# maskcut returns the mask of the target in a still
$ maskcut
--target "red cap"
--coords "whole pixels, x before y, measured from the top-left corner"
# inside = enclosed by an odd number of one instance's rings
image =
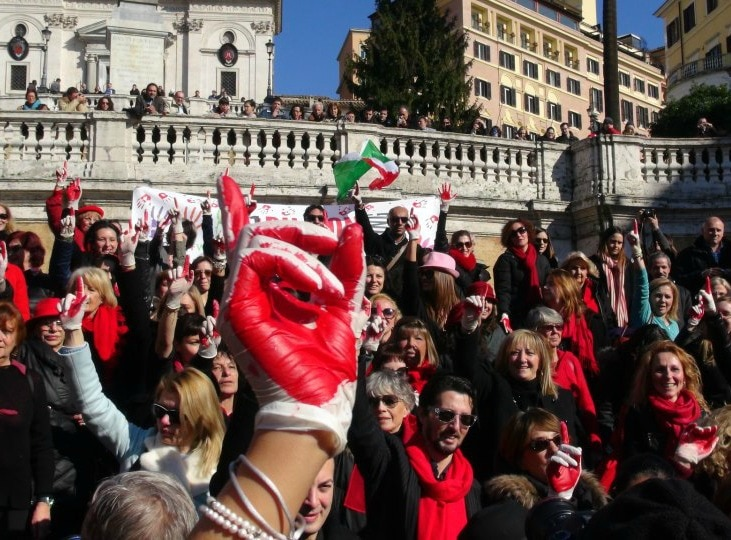
[[[76,215],[78,216],[84,213],[89,212],[95,212],[99,214],[102,219],[104,216],[104,211],[101,207],[93,205],[87,205],[80,208],[76,211]]]
[[[58,307],[61,300],[60,298],[43,298],[36,304],[33,316],[28,322],[30,322],[41,318],[52,317],[58,317],[60,313]]]
[[[469,286],[466,291],[466,296],[470,296],[474,295],[481,296],[488,300],[496,301],[496,296],[493,287],[489,283],[482,281],[476,281]]]

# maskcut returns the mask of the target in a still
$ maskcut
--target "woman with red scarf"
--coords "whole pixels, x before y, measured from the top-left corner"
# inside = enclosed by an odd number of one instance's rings
[[[398,346],[408,369],[407,374],[408,379],[415,392],[420,393],[427,382],[437,371],[440,366],[440,357],[428,328],[423,321],[415,317],[403,317],[396,325],[392,333],[391,342]]]
[[[534,228],[530,221],[523,219],[514,219],[505,224],[501,233],[501,243],[507,250],[498,258],[494,268],[495,276],[495,289],[500,320],[507,332],[523,327],[525,317],[532,308],[541,303],[542,293],[541,288],[550,270],[549,262],[545,257],[539,256],[533,244]]]
[[[701,392],[700,375],[694,359],[677,345],[670,341],[661,341],[652,345],[642,357],[636,371],[630,402],[630,407],[625,418],[623,429],[623,459],[640,453],[648,452],[657,454],[671,462],[682,476],[687,477],[692,474],[694,465],[710,454],[718,440],[715,427],[699,428],[695,425],[709,410]]]

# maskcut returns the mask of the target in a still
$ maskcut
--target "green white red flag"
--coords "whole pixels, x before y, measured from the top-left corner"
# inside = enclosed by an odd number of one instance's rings
[[[354,187],[358,180],[372,170],[377,170],[379,177],[369,184],[370,190],[382,189],[395,181],[399,174],[398,165],[383,154],[379,150],[372,141],[368,140],[363,145],[359,153],[353,152],[344,155],[335,163],[333,168],[336,184],[338,188],[338,198],[344,198],[350,189]]]

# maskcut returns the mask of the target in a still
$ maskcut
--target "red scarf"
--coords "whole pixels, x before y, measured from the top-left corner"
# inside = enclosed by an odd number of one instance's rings
[[[694,396],[686,390],[681,390],[677,400],[673,402],[652,394],[648,396],[648,402],[663,432],[667,434],[668,438],[666,447],[664,450],[666,458],[672,458],[678,445],[681,432],[691,423],[698,419],[701,414],[701,408]]]
[[[595,297],[594,290],[594,284],[591,280],[587,278],[584,283],[582,290],[582,299],[587,309],[596,315],[600,315],[598,304]]]
[[[364,480],[356,464],[355,466],[354,464],[350,477],[343,503],[344,506],[349,509],[358,513],[365,514],[366,512],[365,489]]]
[[[429,380],[436,372],[436,367],[428,363],[426,358],[420,365],[414,368],[410,368],[407,373],[409,382],[416,393],[421,393],[423,388]]]
[[[455,261],[458,266],[470,272],[476,267],[477,261],[474,253],[469,253],[468,255],[464,255],[461,251],[451,248],[450,248],[448,252],[449,254]]]
[[[92,317],[85,316],[82,321],[82,328],[88,341],[92,342],[99,359],[105,365],[102,379],[106,382],[110,382],[109,378],[117,364],[119,355],[119,345],[121,338],[128,330],[122,313],[120,309],[101,304]]]
[[[471,489],[474,477],[472,467],[459,449],[453,455],[452,460],[446,471],[445,480],[437,480],[434,475],[431,461],[425,449],[426,444],[419,430],[416,417],[410,414],[404,421],[404,445],[411,465],[417,476],[421,489],[418,513],[417,540],[451,540],[456,538],[467,523],[467,512],[465,498]]]
[[[537,258],[538,254],[536,249],[532,244],[528,244],[526,252],[517,247],[510,247],[509,249],[518,260],[519,264],[528,275],[528,288],[525,292],[526,305],[531,306],[539,304],[542,298],[541,285],[539,279],[537,267]]]
[[[588,327],[585,317],[576,315],[564,318],[564,328],[562,338],[569,341],[570,345],[569,349],[580,361],[584,371],[594,376],[598,375],[599,369],[594,353],[594,346],[593,335]]]

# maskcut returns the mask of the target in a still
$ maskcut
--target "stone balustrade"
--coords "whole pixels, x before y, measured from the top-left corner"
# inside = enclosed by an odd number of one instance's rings
[[[274,202],[332,202],[336,193],[331,166],[345,153],[357,151],[365,140],[373,140],[385,155],[399,163],[400,178],[385,191],[364,191],[365,198],[383,200],[435,193],[441,182],[451,182],[459,195],[450,212],[449,229],[466,228],[481,236],[495,238],[505,220],[521,214],[549,228],[560,254],[576,246],[593,253],[598,231],[610,221],[625,227],[640,208],[657,207],[665,231],[682,238],[693,236],[704,216],[714,213],[731,219],[731,139],[652,139],[617,136],[582,140],[570,146],[547,142],[516,141],[471,135],[382,128],[378,125],[303,122],[197,116],[147,117],[137,122],[120,112],[77,113],[0,111],[2,158],[3,200],[13,208],[19,221],[43,222],[43,201],[53,186],[54,170],[66,159],[71,175],[82,176],[86,199],[105,206],[111,218],[122,218],[127,214],[133,187],[142,184],[200,195],[214,186],[216,177],[226,169],[242,184],[257,183],[257,198]]]

